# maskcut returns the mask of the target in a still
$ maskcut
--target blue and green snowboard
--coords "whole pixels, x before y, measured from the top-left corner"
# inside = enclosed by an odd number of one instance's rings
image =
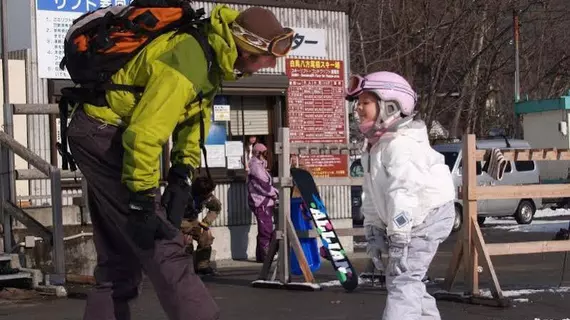
[[[310,214],[312,218],[323,245],[335,271],[338,279],[346,291],[353,291],[358,285],[358,275],[347,256],[335,231],[319,193],[315,182],[311,174],[307,170],[296,168],[291,168],[291,174],[294,184],[299,190],[305,206]]]

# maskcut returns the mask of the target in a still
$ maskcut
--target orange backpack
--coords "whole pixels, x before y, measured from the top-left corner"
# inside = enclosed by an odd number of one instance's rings
[[[194,10],[188,0],[134,0],[129,6],[109,6],[86,13],[75,20],[67,33],[64,44],[64,56],[60,64],[61,69],[67,68],[72,81],[96,95],[86,99],[96,105],[104,105],[95,100],[96,96],[103,94],[105,90],[143,90],[144,88],[135,89],[129,86],[117,86],[110,83],[110,78],[151,41],[162,34],[175,30],[190,33],[198,39],[205,52],[211,52],[206,38],[202,33],[201,25],[207,20],[200,17],[204,14],[204,9]],[[211,61],[211,54],[206,57]],[[85,100],[85,89],[82,94]]]

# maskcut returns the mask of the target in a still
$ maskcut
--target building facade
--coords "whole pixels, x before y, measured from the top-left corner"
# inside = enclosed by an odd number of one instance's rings
[[[224,3],[233,8],[241,10],[253,5],[263,6],[273,11],[284,26],[291,27],[296,31],[295,48],[287,59],[279,59],[275,68],[265,69],[250,77],[234,82],[224,83],[215,102],[212,126],[206,141],[209,167],[218,184],[216,192],[223,204],[223,212],[215,222],[217,238],[240,239],[246,245],[226,244],[230,246],[231,256],[218,256],[218,258],[242,258],[252,255],[256,232],[251,226],[256,223],[247,205],[246,178],[247,147],[250,136],[254,136],[269,147],[271,172],[276,173],[276,158],[272,153],[278,130],[282,126],[292,127],[297,123],[302,123],[296,129],[298,133],[320,126],[328,138],[321,141],[312,136],[296,139],[301,142],[309,141],[348,143],[348,107],[343,99],[338,100],[349,72],[349,46],[348,15],[344,8],[332,8],[303,5],[291,6],[282,5],[277,1],[263,1],[236,0],[232,1],[193,1],[194,8],[204,8],[208,15],[215,4]],[[71,21],[89,8],[75,7],[70,4],[58,6],[49,0],[28,0],[19,0],[10,10],[32,15],[29,41],[20,39],[11,49],[18,49],[26,67],[26,103],[57,103],[60,95],[60,89],[71,84],[69,77],[54,67],[61,60],[60,42]],[[59,136],[59,119],[54,115],[27,115],[27,147],[55,165],[61,165],[61,159],[55,146]],[[328,183],[319,187],[332,218],[336,220],[336,227],[351,227],[350,185],[332,185]],[[29,192],[25,195],[18,195],[19,199],[30,201],[34,206],[50,205],[50,183],[46,180],[31,180],[29,184]],[[311,162],[321,171],[332,177],[346,176],[348,165],[347,160],[337,160],[333,166],[321,159]],[[72,205],[72,199],[81,193],[80,181],[70,180],[65,182],[64,205]],[[293,81],[296,70],[313,72],[312,82]],[[316,94],[300,93],[296,96],[291,95],[292,87],[313,87]],[[330,94],[335,94],[335,114],[330,114],[331,119],[323,122],[321,114],[327,114],[331,107]],[[169,167],[168,145],[164,151],[162,162],[163,175]],[[10,37],[23,36],[11,27]],[[26,17],[11,20],[20,25]],[[325,131],[334,123],[335,130]],[[300,110],[299,106],[304,104],[310,107]],[[224,252],[227,248],[219,247],[218,252]],[[306,112],[314,107],[315,112]]]

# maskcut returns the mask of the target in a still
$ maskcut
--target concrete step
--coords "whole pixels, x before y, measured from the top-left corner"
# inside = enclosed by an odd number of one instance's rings
[[[12,259],[11,255],[7,254],[0,254],[0,261],[11,261]]]
[[[10,280],[23,279],[27,279],[32,278],[32,275],[30,273],[24,272],[17,272],[19,273],[12,274],[8,274],[0,275],[0,282]]]

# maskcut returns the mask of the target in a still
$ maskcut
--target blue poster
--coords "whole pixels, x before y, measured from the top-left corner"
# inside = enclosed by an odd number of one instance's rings
[[[37,10],[53,11],[68,12],[72,12],[83,13],[91,11],[101,7],[106,7],[112,5],[126,5],[130,4],[133,0],[37,0]]]
[[[224,145],[227,140],[227,122],[223,121],[214,122],[214,114],[212,111],[211,116],[211,125],[205,143],[207,145]],[[228,100],[226,96],[217,96],[214,100],[214,104],[229,104]]]

